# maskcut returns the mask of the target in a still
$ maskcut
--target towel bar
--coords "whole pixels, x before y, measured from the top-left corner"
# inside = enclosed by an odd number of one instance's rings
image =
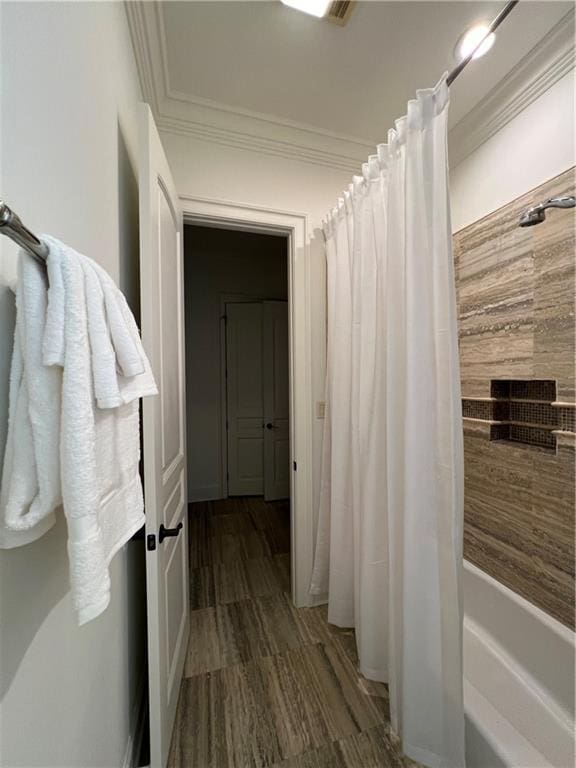
[[[48,254],[48,247],[25,226],[20,219],[7,204],[0,200],[0,233],[7,236],[17,243],[38,261],[45,265]]]

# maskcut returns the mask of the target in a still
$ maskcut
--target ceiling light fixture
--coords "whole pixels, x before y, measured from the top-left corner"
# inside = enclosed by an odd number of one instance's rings
[[[285,5],[291,7],[297,10],[320,18],[325,16],[333,0],[280,0]]]
[[[456,58],[461,61],[471,54],[475,50],[472,59],[476,59],[482,56],[490,50],[494,43],[495,37],[494,33],[487,34],[489,26],[485,24],[478,24],[466,31],[459,40],[456,46]]]

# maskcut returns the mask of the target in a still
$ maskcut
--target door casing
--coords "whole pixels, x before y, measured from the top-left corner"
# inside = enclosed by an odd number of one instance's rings
[[[184,195],[180,197],[185,224],[208,226],[242,231],[286,236],[288,252],[289,371],[290,379],[290,460],[292,468],[290,487],[291,509],[292,600],[298,608],[312,604],[309,588],[313,564],[314,522],[313,506],[312,445],[313,406],[310,303],[310,264],[308,242],[308,215]]]
[[[263,407],[263,480],[264,500],[269,501],[285,499],[289,494],[290,467],[289,462],[289,382],[285,369],[288,360],[286,338],[288,328],[287,301],[272,300],[262,302],[262,347]]]

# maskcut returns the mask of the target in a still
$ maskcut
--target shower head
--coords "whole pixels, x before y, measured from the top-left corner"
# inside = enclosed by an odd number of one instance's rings
[[[525,211],[521,216],[519,222],[519,227],[526,227],[535,225],[545,221],[546,215],[545,211],[550,208],[572,208],[576,207],[576,197],[572,196],[563,196],[550,199]]]

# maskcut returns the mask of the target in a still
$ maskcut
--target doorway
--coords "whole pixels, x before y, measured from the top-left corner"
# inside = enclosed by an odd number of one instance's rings
[[[312,395],[310,307],[310,265],[308,251],[307,219],[304,215],[217,201],[181,196],[185,229],[193,226],[244,233],[272,235],[281,246],[286,270],[288,325],[289,422],[290,516],[290,582],[292,601],[297,607],[309,605],[309,588],[313,557],[314,533],[312,466]],[[227,454],[226,443],[222,437],[220,441],[222,465],[226,460]],[[206,418],[206,410],[200,409],[195,417],[201,420]],[[220,435],[226,436],[223,410]],[[214,493],[216,480],[211,480],[212,487],[203,489]],[[226,498],[228,489],[220,489],[220,498]],[[196,372],[188,369],[188,381]],[[232,300],[239,298],[235,295],[223,297]],[[196,449],[188,438],[190,450]],[[224,401],[222,386],[220,403]],[[226,312],[221,308],[221,317]],[[243,295],[244,300],[252,297]]]
[[[211,227],[185,226],[184,242],[187,392],[188,502],[213,501],[230,497],[261,496],[271,501],[290,498],[289,402],[288,295],[287,240],[285,236],[246,232]]]
[[[215,227],[187,225],[184,229],[184,283],[186,332],[188,485],[192,611],[258,595],[291,590],[290,459],[290,385],[288,315],[288,241],[286,235],[248,232]]]

